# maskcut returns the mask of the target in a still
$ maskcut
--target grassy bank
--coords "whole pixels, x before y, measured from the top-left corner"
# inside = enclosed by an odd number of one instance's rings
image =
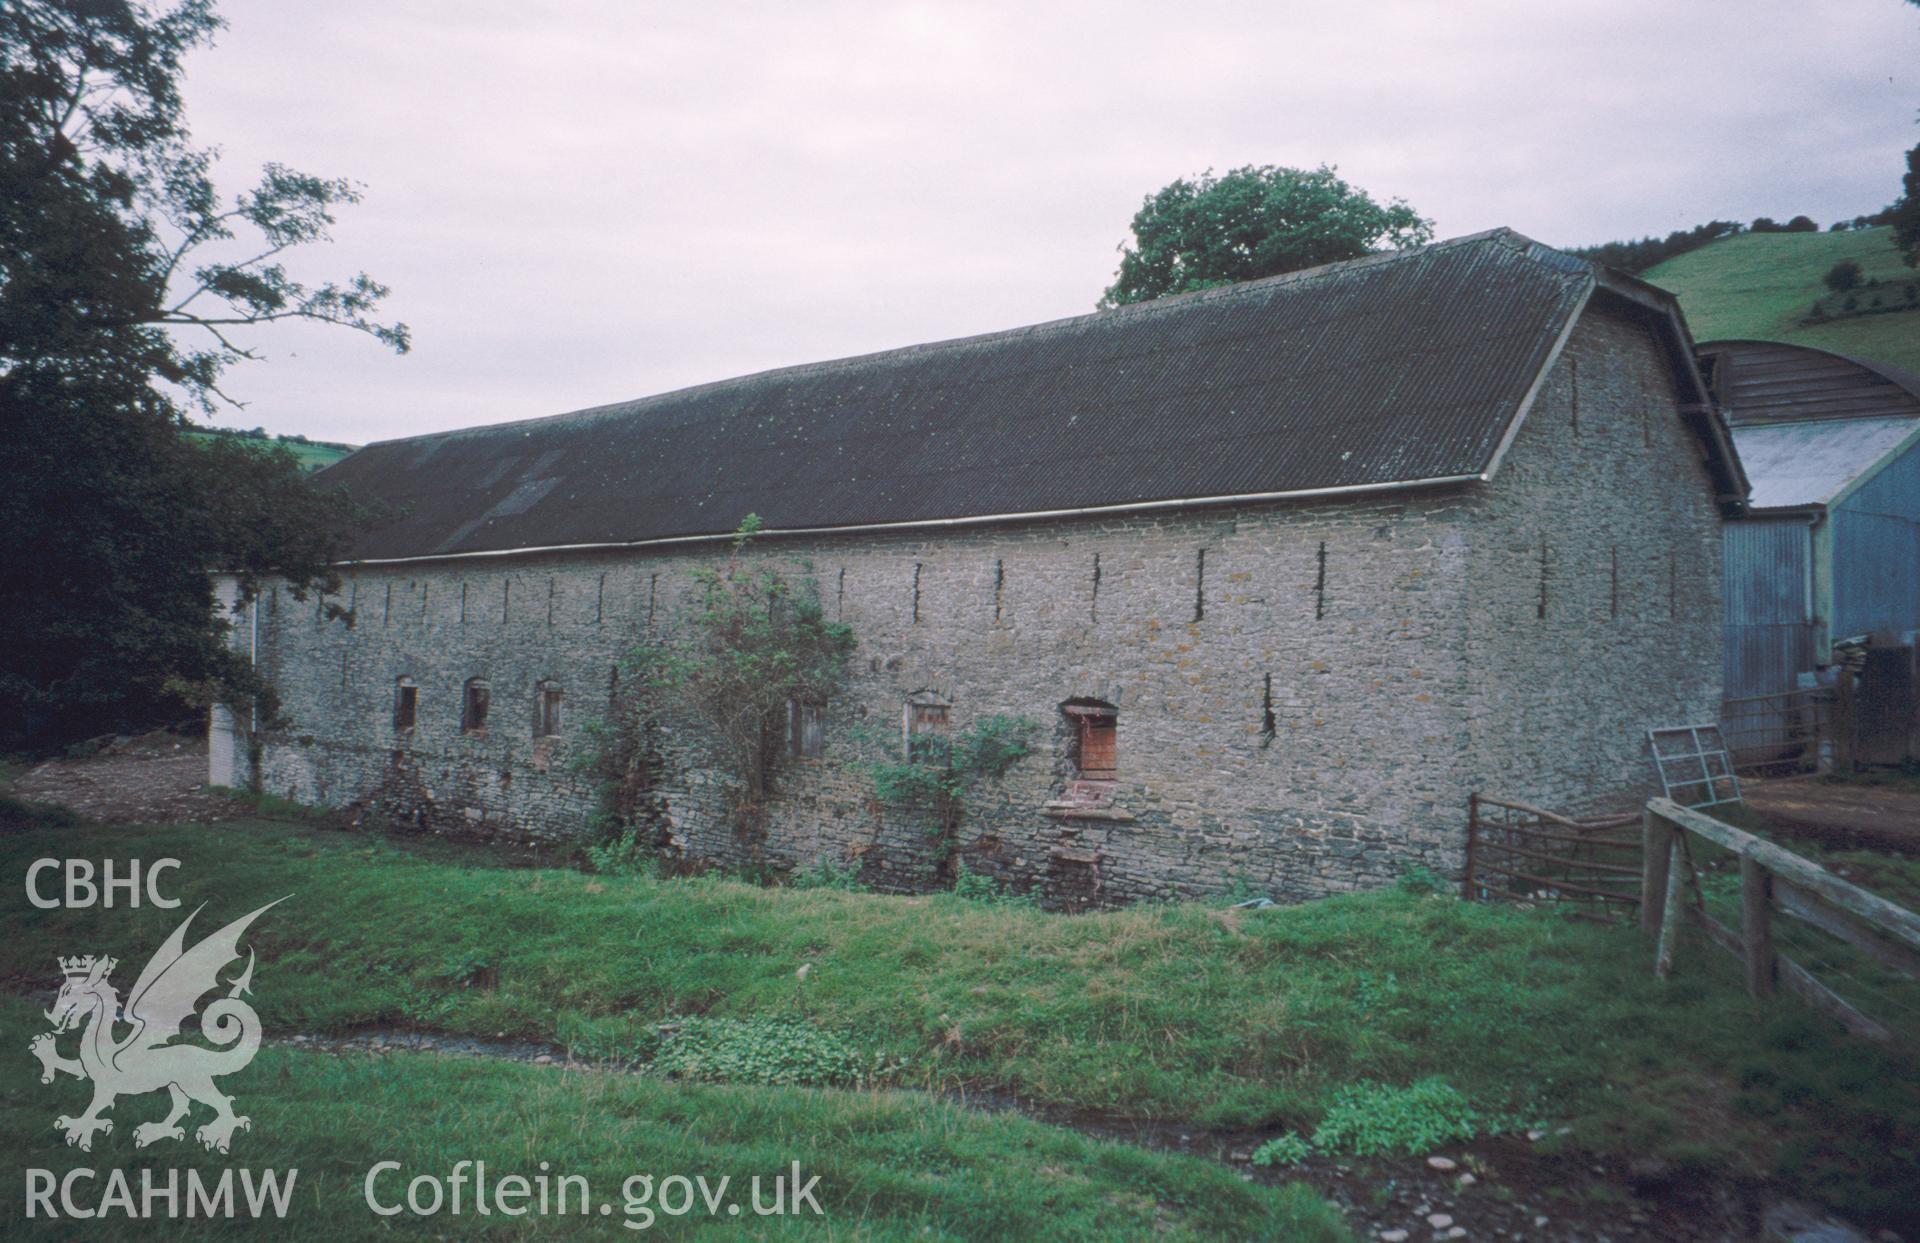
[[[1771,1175],[1880,1223],[1903,1221],[1899,1192],[1920,1170],[1920,1065],[1861,1045],[1790,1009],[1770,1017],[1750,1003],[1717,953],[1691,948],[1671,982],[1651,979],[1648,948],[1633,934],[1538,913],[1463,905],[1448,896],[1401,890],[1256,913],[1181,904],[1071,917],[982,905],[947,896],[906,897],[769,889],[716,879],[657,881],[489,866],[484,855],[287,824],[254,822],[219,827],[32,829],[0,836],[8,882],[40,855],[183,860],[172,886],[189,907],[207,900],[206,927],[288,894],[255,928],[257,1002],[271,1032],[334,1032],[375,1024],[555,1041],[588,1056],[646,1060],[670,1051],[682,1065],[748,1079],[764,1070],[762,1037],[779,1064],[915,1088],[1008,1090],[1055,1108],[1309,1132],[1340,1089],[1367,1079],[1399,1085],[1439,1076],[1494,1118],[1572,1125],[1568,1142],[1590,1150]],[[56,954],[111,952],[137,962],[172,929],[179,911],[36,911],[8,908],[0,964],[17,985],[52,983]],[[749,1038],[743,1048],[685,1049],[685,1033],[656,1027],[692,1015]],[[758,1023],[794,1022],[826,1043],[794,1045]]]
[[[284,1220],[271,1223],[275,1239],[391,1238],[396,1233],[452,1238],[635,1237],[639,1226],[669,1238],[712,1225],[785,1239],[1278,1238],[1333,1241],[1348,1238],[1333,1212],[1308,1191],[1251,1186],[1216,1164],[1107,1144],[1015,1117],[990,1116],[904,1094],[685,1085],[620,1074],[581,1072],[431,1055],[331,1056],[269,1047],[231,1086],[252,1123],[223,1158],[190,1142],[135,1150],[128,1135],[134,1122],[164,1113],[164,1096],[126,1099],[115,1109],[123,1123],[86,1154],[63,1147],[48,1120],[85,1107],[86,1087],[67,1078],[43,1087],[27,1074],[8,1075],[0,1092],[1,1141],[17,1187],[23,1169],[97,1169],[102,1175],[78,1185],[82,1205],[98,1204],[106,1169],[142,1170],[195,1169],[211,1183],[229,1166],[298,1171]],[[375,1198],[385,1208],[404,1204],[408,1179],[425,1173],[443,1181],[461,1160],[484,1161],[493,1181],[510,1174],[583,1177],[593,1200],[584,1216],[477,1216],[469,1182],[462,1215],[380,1217],[367,1207],[363,1185],[376,1162],[401,1163],[376,1179]],[[207,1237],[223,1234],[221,1222],[24,1221],[24,1200],[0,1196],[0,1218],[28,1237]],[[760,1205],[773,1207],[775,1177],[789,1174],[796,1160],[821,1212],[756,1218],[751,1179],[762,1179]],[[673,1175],[728,1181],[727,1195],[742,1211],[708,1213],[702,1199],[684,1217],[667,1215],[683,1201],[661,1181]],[[32,1006],[0,998],[0,1044],[18,1049],[45,1026]],[[225,1224],[224,1233],[260,1235],[259,1225],[242,1220]],[[626,1183],[634,1175],[651,1175],[655,1188]]]
[[[1889,227],[1835,233],[1749,234],[1725,239],[1659,264],[1641,275],[1677,295],[1695,339],[1752,338],[1801,344],[1920,370],[1920,310],[1862,316],[1812,324],[1804,323],[1814,300],[1828,293],[1822,279],[1834,264],[1848,259],[1860,265],[1864,279],[1898,284],[1914,277],[1890,242]]]

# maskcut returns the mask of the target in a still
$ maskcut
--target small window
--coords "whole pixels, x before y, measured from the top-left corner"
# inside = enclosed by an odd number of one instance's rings
[[[910,698],[904,707],[903,727],[905,752],[910,760],[926,753],[937,746],[936,739],[944,739],[950,734],[951,720],[951,704],[940,697],[929,692],[919,692]]]
[[[1069,703],[1061,707],[1074,727],[1073,756],[1079,779],[1092,781],[1113,780],[1117,775],[1117,710],[1111,705],[1095,701],[1090,703]]]
[[[412,678],[402,677],[397,680],[393,714],[393,727],[395,731],[406,731],[414,728],[417,714],[417,687]]]
[[[485,734],[490,704],[490,688],[484,680],[474,679],[466,683],[462,714],[462,732],[469,734]]]
[[[788,744],[792,755],[801,758],[821,758],[824,753],[824,727],[826,708],[824,702],[799,699],[789,699],[789,719]]]
[[[563,694],[558,682],[547,680],[540,683],[536,693],[534,737],[553,737],[562,733],[562,710]]]

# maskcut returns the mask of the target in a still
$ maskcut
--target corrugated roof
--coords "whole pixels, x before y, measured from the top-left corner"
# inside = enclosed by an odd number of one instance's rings
[[[1700,343],[1699,352],[1712,368],[1712,386],[1734,425],[1768,422],[1894,417],[1920,418],[1920,375],[1895,366],[1806,346],[1769,341],[1728,339]]]
[[[1753,485],[1751,504],[1755,509],[1824,505],[1877,462],[1920,430],[1920,421],[1910,418],[1866,418],[1784,422],[1736,423],[1733,430],[1735,444]]]
[[[403,512],[357,544],[354,559],[379,560],[694,537],[729,532],[750,511],[775,530],[936,521],[1232,496],[1376,487],[1475,476],[1492,469],[1501,444],[1584,300],[1600,284],[1671,319],[1675,366],[1692,370],[1672,301],[1503,229],[1488,234],[1021,329],[770,372],[550,418],[371,444],[317,476]],[[1716,417],[1700,425],[1731,492],[1743,490]]]

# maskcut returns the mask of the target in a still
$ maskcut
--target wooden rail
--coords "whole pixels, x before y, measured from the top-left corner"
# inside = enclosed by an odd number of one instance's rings
[[[1910,979],[1920,980],[1920,916],[1845,880],[1782,847],[1669,800],[1656,798],[1646,804],[1643,820],[1644,858],[1640,911],[1641,928],[1657,938],[1655,972],[1663,978],[1671,972],[1679,924],[1689,920],[1705,930],[1709,940],[1744,960],[1748,992],[1765,998],[1781,985],[1833,1016],[1854,1033],[1884,1042],[1894,1033],[1774,946],[1772,920],[1776,911],[1794,917],[1858,949],[1871,960]],[[1713,917],[1705,908],[1687,840],[1691,835],[1737,855],[1741,874],[1741,926],[1737,931]],[[1694,899],[1688,907],[1685,891],[1690,888]]]

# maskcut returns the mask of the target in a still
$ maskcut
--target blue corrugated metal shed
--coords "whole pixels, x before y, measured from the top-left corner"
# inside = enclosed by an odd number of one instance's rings
[[[1730,522],[1724,527],[1726,640],[1724,650],[1724,695],[1731,699],[1766,695],[1793,688],[1798,671],[1813,669],[1814,616],[1811,523],[1806,516],[1792,515]]]
[[[1750,516],[1727,524],[1724,535],[1726,586],[1726,694],[1733,699],[1794,690],[1800,676],[1832,661],[1832,643],[1864,636],[1875,649],[1912,649],[1920,638],[1920,375],[1858,359],[1774,342],[1727,341],[1701,344],[1702,365],[1729,414],[1733,436],[1752,486]],[[1920,722],[1893,722],[1879,739],[1861,738],[1863,753],[1896,760],[1920,732]],[[1872,677],[1897,678],[1916,665],[1910,650],[1903,659],[1870,661]],[[1862,697],[1912,703],[1914,687],[1870,686],[1863,680]]]
[[[1832,622],[1834,637],[1869,635],[1878,645],[1909,646],[1920,636],[1920,422],[1903,444],[1883,456],[1876,466],[1828,504],[1833,563]]]

